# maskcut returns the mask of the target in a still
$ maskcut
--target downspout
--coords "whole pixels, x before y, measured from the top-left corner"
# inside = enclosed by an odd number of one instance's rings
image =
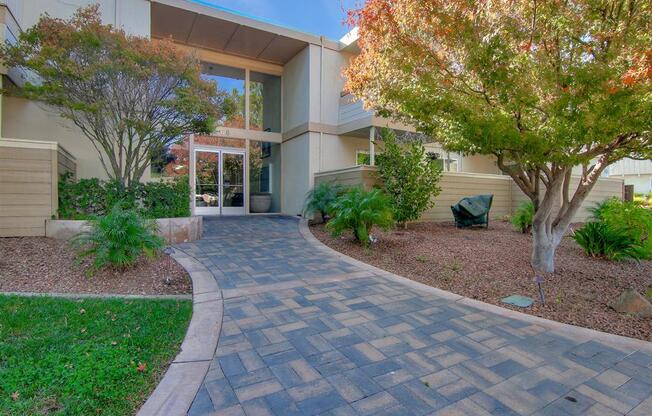
[[[324,61],[323,62],[324,55],[324,38],[323,34],[320,38],[320,70],[319,105],[320,112],[319,113],[320,132],[319,147],[319,172],[321,172],[323,168],[323,77]]]

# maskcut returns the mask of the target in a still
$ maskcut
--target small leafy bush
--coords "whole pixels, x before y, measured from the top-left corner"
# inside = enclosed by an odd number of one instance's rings
[[[120,269],[124,269],[136,263],[142,255],[152,258],[164,247],[164,240],[156,235],[157,226],[155,221],[142,218],[135,209],[122,209],[121,203],[117,203],[106,216],[96,217],[89,220],[91,227],[90,231],[81,233],[74,238],[73,242],[78,248],[77,256],[79,260],[88,257],[93,257],[92,264],[88,270],[89,274],[108,266]]]
[[[403,144],[398,143],[395,133],[389,129],[382,129],[381,136],[384,147],[383,153],[378,159],[378,175],[383,184],[383,189],[390,199],[395,215],[396,221],[405,226],[407,222],[417,220],[422,213],[434,205],[433,198],[440,194],[441,189],[438,185],[440,179],[441,171],[434,160],[427,157],[425,148],[420,141],[413,141]]]
[[[356,240],[366,247],[368,246],[370,239],[370,234],[374,225],[386,230],[392,227],[394,220],[393,212],[389,198],[379,189],[374,189],[370,191],[366,191],[359,187],[354,187],[340,197],[333,203],[332,207],[334,215],[332,219],[327,223],[326,227],[334,236],[338,236],[347,230],[351,230]]]
[[[519,230],[523,233],[529,233],[532,227],[534,214],[535,214],[534,205],[531,201],[524,201],[519,205],[511,219],[511,222],[515,229]]]
[[[626,258],[639,259],[641,255],[641,246],[639,242],[625,231],[610,227],[607,223],[600,221],[592,221],[584,224],[584,226],[574,232],[573,238],[584,250],[587,255],[594,257],[604,257],[611,260],[621,260]]]
[[[190,199],[190,188],[187,176],[177,178],[170,182],[158,182],[136,183],[127,187],[116,181],[105,181],[95,178],[73,181],[70,175],[64,175],[59,183],[59,219],[85,220],[93,217],[106,215],[117,202],[125,209],[136,209],[144,218],[164,218],[185,217],[190,215],[189,203]]]
[[[623,201],[617,198],[610,198],[598,204],[592,209],[593,219],[596,221],[605,223],[608,227],[627,235],[631,239],[637,242],[640,247],[638,251],[639,255],[638,259],[652,259],[652,212],[644,207],[634,202]]]
[[[309,215],[320,214],[323,220],[327,222],[332,212],[332,205],[340,195],[344,192],[344,188],[340,185],[324,182],[317,184],[312,190],[308,192],[305,203],[304,215]]]

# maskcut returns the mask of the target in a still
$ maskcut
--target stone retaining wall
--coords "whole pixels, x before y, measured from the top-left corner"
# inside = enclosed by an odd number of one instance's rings
[[[193,216],[189,217],[171,218],[156,219],[159,230],[158,234],[165,239],[168,244],[175,244],[199,240],[201,238],[203,225],[202,216]],[[88,222],[83,220],[46,220],[45,225],[45,233],[46,237],[69,240],[79,233],[89,228]]]

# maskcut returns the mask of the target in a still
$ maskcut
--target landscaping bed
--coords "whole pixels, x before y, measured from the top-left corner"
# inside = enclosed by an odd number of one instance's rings
[[[141,259],[134,267],[121,271],[109,268],[96,271],[90,278],[84,273],[90,261],[87,259],[77,266],[74,249],[66,241],[42,237],[18,237],[16,238],[0,238],[0,292],[45,292],[68,293],[103,293],[145,295],[170,294],[191,294],[192,288],[189,277],[183,268],[171,258],[163,253],[153,260]]]
[[[371,250],[364,250],[349,234],[334,239],[321,225],[310,226],[313,234],[326,245],[349,256],[383,269],[425,284],[468,297],[504,307],[510,307],[500,302],[501,298],[514,294],[526,295],[538,300],[538,293],[532,279],[533,274],[530,265],[531,237],[513,230],[510,224],[500,221],[490,223],[490,228],[457,229],[451,223],[412,223],[407,230],[397,230],[386,233],[375,229],[372,233],[380,239]],[[609,306],[623,291],[631,288],[643,293],[652,283],[652,261],[627,261],[617,262],[587,257],[579,246],[570,238],[565,238],[557,251],[556,262],[557,272],[544,282],[547,304],[542,306],[538,301],[530,308],[525,309],[514,307],[512,309],[557,321],[621,335],[652,341],[652,319],[637,318],[615,312]]]
[[[52,414],[79,415],[121,415],[134,414],[154,389],[178,351],[192,313],[191,301],[138,299],[92,299],[76,300],[42,297],[0,296],[0,414],[17,415]]]

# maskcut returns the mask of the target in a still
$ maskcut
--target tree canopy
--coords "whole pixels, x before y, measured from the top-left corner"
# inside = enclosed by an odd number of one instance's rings
[[[196,57],[175,47],[170,40],[150,39],[128,35],[123,31],[101,22],[98,5],[79,9],[72,18],[66,20],[43,15],[36,25],[24,31],[14,45],[7,44],[0,49],[0,60],[10,67],[20,67],[36,74],[39,81],[8,92],[47,103],[63,117],[72,121],[92,143],[98,152],[101,163],[108,176],[126,184],[139,180],[148,166],[152,155],[189,133],[210,133],[223,97],[218,96],[214,85],[201,79],[200,63]]]
[[[494,155],[499,168],[511,177],[535,205],[533,267],[540,272],[553,271],[554,250],[581,204],[607,166],[623,158],[651,159],[652,154],[652,3],[648,0],[501,0],[485,1],[463,0],[368,0],[363,8],[350,12],[350,22],[359,26],[359,53],[345,71],[348,91],[363,99],[368,107],[415,125],[419,130],[435,137],[447,150],[470,154]],[[576,189],[570,186],[573,167],[580,178]]]

